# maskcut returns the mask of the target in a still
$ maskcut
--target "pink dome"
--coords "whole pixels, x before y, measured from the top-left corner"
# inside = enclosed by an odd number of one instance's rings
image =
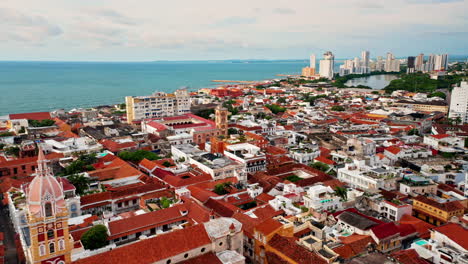
[[[45,211],[43,209],[46,203],[51,203],[52,213],[54,214],[63,210],[67,207],[64,199],[63,188],[57,180],[51,173],[46,163],[45,157],[41,149],[39,151],[37,175],[35,177],[31,182],[28,187],[27,196],[27,201],[30,213],[34,215],[44,216]]]

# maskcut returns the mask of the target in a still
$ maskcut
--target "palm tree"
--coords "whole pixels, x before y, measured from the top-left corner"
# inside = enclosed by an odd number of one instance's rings
[[[335,189],[335,195],[341,198],[342,200],[347,201],[347,189],[343,187],[337,186]]]
[[[455,124],[462,124],[462,120],[460,116],[457,116],[455,119]]]

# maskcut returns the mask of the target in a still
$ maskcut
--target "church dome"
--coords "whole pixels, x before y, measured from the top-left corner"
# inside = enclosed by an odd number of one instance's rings
[[[46,160],[42,149],[39,149],[38,163],[38,167],[36,171],[37,174],[33,180],[32,180],[27,189],[27,202],[30,214],[36,216],[48,217],[53,215],[66,209],[66,204],[64,198],[63,187],[52,174]]]

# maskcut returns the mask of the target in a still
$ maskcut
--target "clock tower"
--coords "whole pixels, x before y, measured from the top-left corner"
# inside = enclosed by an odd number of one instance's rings
[[[71,252],[73,248],[73,241],[69,234],[68,225],[68,212],[63,191],[63,187],[52,174],[42,149],[39,149],[38,165],[35,177],[27,187],[26,193],[27,207],[27,222],[29,233],[27,240],[29,241],[25,254],[27,263],[54,264],[62,264],[71,263]]]

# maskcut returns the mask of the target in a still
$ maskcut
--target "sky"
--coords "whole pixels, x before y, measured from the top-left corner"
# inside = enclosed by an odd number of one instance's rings
[[[336,58],[348,58],[359,56],[362,50],[370,50],[372,58],[391,52],[400,57],[425,53],[445,53],[461,55],[468,55],[468,0],[239,0],[233,1],[217,0],[42,0],[0,0],[0,60],[102,61],[204,60],[243,59],[304,59],[314,52],[319,59],[326,50],[332,51]]]

